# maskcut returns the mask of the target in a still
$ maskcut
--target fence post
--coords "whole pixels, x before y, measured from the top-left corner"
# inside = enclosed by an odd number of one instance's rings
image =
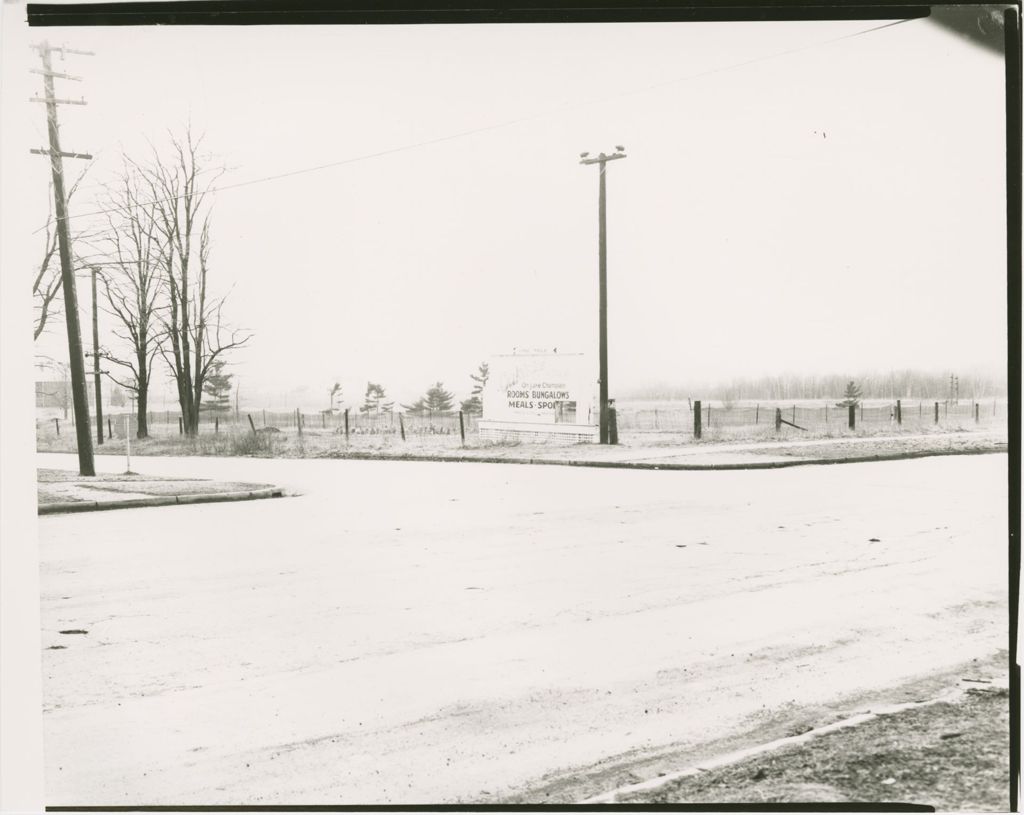
[[[609,430],[609,443],[613,445],[618,445],[617,422],[617,411],[613,404],[609,404],[608,424]]]
[[[977,403],[975,403],[974,408],[974,416],[976,424],[980,421],[979,413],[979,409],[980,405]]]
[[[463,412],[460,409],[459,414],[459,421],[461,441],[462,445],[465,445],[465,432]],[[615,443],[614,441],[611,443]]]
[[[215,417],[215,433],[219,433],[219,417]]]
[[[934,404],[934,423],[938,425],[939,419],[939,403],[937,400]]]
[[[702,415],[701,400],[695,400],[693,403],[693,415],[694,419],[693,432],[694,438],[697,440],[701,439],[702,431],[701,423]]]
[[[759,424],[759,402],[755,407],[755,424]]]
[[[56,431],[56,434],[59,438],[60,434],[60,431],[59,418],[55,417],[54,419]]]
[[[403,442],[407,439],[406,438],[404,423],[403,414],[399,412],[399,422],[401,438]]]
[[[178,418],[179,428],[179,435],[183,434],[183,417],[179,416]]]
[[[296,417],[297,436],[302,436],[302,428],[301,413],[297,407],[295,411]]]
[[[776,433],[781,432],[782,426],[782,421],[781,408],[776,407],[775,411],[775,429]]]
[[[107,421],[108,423],[108,439],[112,439],[113,438],[112,427],[111,419],[108,417]]]
[[[344,428],[346,443],[348,443],[349,439],[349,408],[346,408],[344,412]]]
[[[856,407],[853,403],[848,406],[848,428],[851,430],[855,430],[856,424]]]
[[[895,409],[897,425],[902,425],[902,415],[901,400],[897,399],[896,402],[896,411]]]

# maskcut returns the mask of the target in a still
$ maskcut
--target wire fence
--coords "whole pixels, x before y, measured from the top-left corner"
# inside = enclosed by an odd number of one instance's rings
[[[866,404],[862,402],[854,407],[854,425],[872,428],[887,427],[910,429],[924,429],[933,425],[965,427],[1005,422],[1007,415],[1005,402],[900,400],[882,404]],[[739,406],[701,405],[701,425],[703,430],[718,428],[775,428],[777,410],[786,426],[813,432],[838,432],[849,427],[849,408],[832,402],[815,405],[768,402]],[[694,408],[696,402],[691,406],[652,408],[617,408],[617,428],[620,433],[670,432],[693,434],[695,421]]]
[[[238,433],[276,434],[326,438],[339,436],[351,440],[410,441],[432,437],[439,442],[478,438],[480,414],[453,411],[437,412],[282,411],[250,409],[218,413],[204,412],[200,415],[199,434]],[[696,405],[701,404],[700,422],[702,435],[721,431],[726,437],[760,436],[775,432],[777,417],[785,434],[841,434],[849,429],[849,408],[832,402],[818,404],[769,402],[738,405],[718,404],[706,405],[696,402],[654,407],[621,406],[616,409],[617,430],[621,438],[658,434],[694,439]],[[977,401],[894,400],[890,403],[857,404],[854,409],[855,429],[868,431],[889,428],[895,431],[980,428],[1005,424],[1009,411],[1005,400]],[[164,438],[185,434],[181,413],[170,410],[147,412],[147,431],[152,438]],[[134,438],[138,430],[136,418],[126,408],[117,413],[104,411],[104,434],[111,439],[124,439],[126,432]],[[74,435],[73,411],[67,415],[36,419],[36,432],[39,439]],[[97,417],[91,416],[94,429]]]
[[[416,413],[391,411],[371,413],[335,411],[329,412],[276,411],[260,409],[216,413],[201,412],[199,422],[199,434],[245,431],[298,433],[301,426],[301,432],[316,435],[333,434],[355,436],[449,436],[476,435],[478,428],[479,414],[463,413],[461,419],[458,411]],[[184,422],[179,411],[165,410],[147,412],[147,430],[151,436],[161,437],[184,434]],[[134,437],[138,431],[137,417],[125,408],[118,412],[105,411],[103,417],[104,433],[111,438],[123,438],[126,431]],[[67,417],[59,416],[36,420],[37,435],[57,435],[74,430],[73,411]],[[93,414],[91,420],[94,429],[98,418]]]

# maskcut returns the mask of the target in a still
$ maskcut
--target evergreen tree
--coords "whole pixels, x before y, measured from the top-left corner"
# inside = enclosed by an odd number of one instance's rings
[[[340,402],[342,395],[342,387],[339,382],[335,382],[329,391],[330,403],[330,412],[333,413],[336,398]]]
[[[855,407],[860,403],[862,392],[853,380],[849,380],[846,385],[843,401],[837,402],[837,407],[846,408],[853,406]]]
[[[444,389],[443,383],[439,382],[427,390],[426,394],[411,405],[403,405],[404,409],[412,413],[442,413],[451,411],[454,404],[454,394]]]
[[[394,401],[386,401],[386,393],[384,388],[380,384],[368,382],[363,404],[360,409],[361,412],[368,414],[372,413],[377,414],[384,412],[389,412],[393,409]]]
[[[229,412],[231,408],[232,374],[223,372],[226,364],[223,360],[217,359],[210,366],[203,384],[203,393],[209,398],[201,404],[201,410],[219,413]]]
[[[484,362],[479,365],[478,373],[469,376],[476,383],[472,389],[470,398],[465,400],[461,404],[461,410],[465,413],[482,413],[482,393],[489,377],[489,368],[488,363]]]

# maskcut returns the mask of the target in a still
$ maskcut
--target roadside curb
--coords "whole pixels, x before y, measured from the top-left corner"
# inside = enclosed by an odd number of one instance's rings
[[[710,471],[721,470],[763,470],[815,465],[831,465],[903,460],[941,456],[1007,454],[1007,449],[988,448],[984,449],[934,451],[912,451],[901,453],[888,453],[827,459],[797,458],[790,460],[780,460],[757,462],[713,464],[657,463],[641,461],[605,461],[563,460],[535,458],[506,458],[491,456],[443,456],[406,453],[394,455],[378,455],[360,452],[333,454],[316,457],[322,459],[380,461],[406,461],[537,465],[644,470]]]
[[[156,496],[147,498],[125,499],[116,499],[108,501],[92,501],[58,502],[38,505],[38,515],[58,514],[162,506],[253,500],[275,497],[280,497],[284,494],[281,489],[272,487],[258,490],[188,495]]]

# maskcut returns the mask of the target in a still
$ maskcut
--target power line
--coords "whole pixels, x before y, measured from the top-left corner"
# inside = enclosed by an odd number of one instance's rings
[[[889,22],[859,31],[768,55],[656,83],[640,88],[600,97],[518,118],[417,142],[336,161],[210,188],[206,192],[213,193],[240,188],[361,162],[438,144],[508,127],[622,98],[649,92],[683,82],[694,80],[836,43],[875,32],[911,21],[916,17]],[[70,218],[82,218],[130,209],[131,205],[100,209],[68,216]],[[170,203],[186,196],[175,196],[137,203],[131,206],[147,206],[159,203]],[[46,227],[41,227],[31,234],[35,234]]]

